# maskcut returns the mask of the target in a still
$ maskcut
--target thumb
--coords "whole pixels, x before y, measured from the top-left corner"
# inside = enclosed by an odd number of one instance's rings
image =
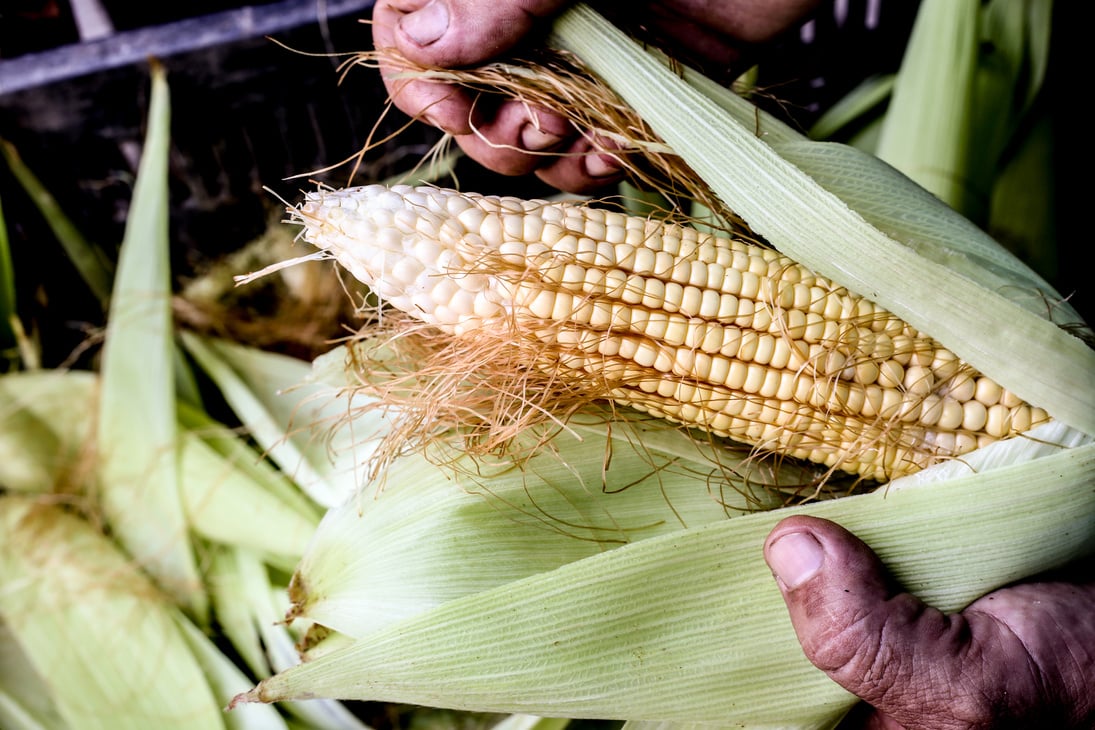
[[[393,39],[399,49],[415,62],[446,67],[453,67],[474,64],[494,57],[512,48],[542,20],[551,16],[568,4],[563,0],[398,0],[390,4],[400,6]]]
[[[998,627],[990,617],[978,614],[948,616],[893,586],[881,562],[863,542],[833,522],[805,516],[794,516],[780,521],[767,538],[763,551],[784,597],[792,623],[807,658],[833,680],[877,709],[873,727],[932,727],[965,728],[986,727],[1009,690],[1017,694],[1027,677],[1021,662],[1017,666],[991,660],[1002,655]],[[992,636],[992,650],[986,651],[983,638]]]
[[[412,62],[425,66],[456,67],[483,62],[511,48],[533,29],[539,19],[548,17],[566,5],[565,0],[378,0],[373,10],[372,31],[374,46],[378,49],[395,49]],[[416,79],[382,61],[380,65],[382,77],[396,106],[411,116],[424,118],[432,124],[456,135],[469,135],[482,121],[480,114],[468,92],[455,86]]]

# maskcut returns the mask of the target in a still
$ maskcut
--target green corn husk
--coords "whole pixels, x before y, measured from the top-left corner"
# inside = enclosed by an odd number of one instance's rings
[[[98,428],[100,498],[104,515],[124,549],[197,618],[207,616],[207,604],[189,536],[178,479],[174,361],[169,264],[167,171],[170,106],[164,69],[154,63],[147,135],[120,255],[102,355],[101,392]]]
[[[282,507],[298,514],[300,518],[311,524],[315,524],[322,515],[320,507],[306,496],[288,476],[260,454],[252,444],[240,433],[215,420],[204,411],[190,407],[181,401],[176,405],[180,428],[197,437],[223,461],[223,468],[231,470],[263,492],[266,499],[280,503]]]
[[[544,718],[527,715],[511,715],[494,725],[492,730],[563,730],[569,726],[571,720],[558,718]]]
[[[0,355],[5,358],[10,357],[9,353],[16,347],[16,330],[15,323],[17,319],[15,282],[8,234],[3,212],[2,200],[0,200]],[[7,371],[6,365],[3,371]]]
[[[83,492],[93,471],[93,429],[92,416],[98,392],[98,377],[88,372],[32,371],[10,373],[0,377],[0,487],[15,491],[37,493],[53,492],[70,494]]]
[[[100,728],[113,730],[159,728],[222,728],[221,710],[176,623],[177,609],[113,544],[84,521],[58,506],[12,495],[0,497],[0,584],[0,617],[49,691],[57,714],[69,730]]]
[[[241,687],[246,687],[250,680],[209,638],[190,622],[180,618],[178,623],[180,632],[208,680],[220,706],[224,705]],[[250,709],[263,711],[224,714],[224,725],[227,730],[287,730],[289,726],[287,722],[275,708],[254,706]]]
[[[178,411],[184,422],[178,428],[179,488],[187,523],[197,534],[232,545],[244,545],[295,560],[300,558],[320,517],[314,504],[306,500],[284,476],[259,460],[259,456],[230,431],[207,416],[182,405]],[[42,371],[29,373],[15,373],[0,377],[0,486],[17,491],[61,494],[87,498],[95,468],[93,430],[100,378],[89,372]],[[250,514],[249,520],[240,521],[239,514]]]
[[[1036,161],[1027,160],[1021,173],[1009,172],[1032,144],[1040,144],[1049,139],[1038,116],[1043,103],[1053,21],[1053,2],[1044,0],[991,0],[987,2],[948,2],[923,2],[900,71],[891,77],[870,80],[827,112],[810,131],[814,139],[840,138],[891,163],[983,228],[1045,276],[1055,279],[1057,272],[1051,251],[1055,233],[1047,223],[1053,219],[1052,175]],[[1001,178],[1010,175],[1019,187],[1003,206],[997,199]],[[862,128],[851,137],[845,128]],[[1001,214],[1007,218],[1004,226],[997,222]]]
[[[1055,278],[1061,276],[1063,260],[1056,244],[1058,240],[1057,215],[1058,182],[1054,173],[1054,156],[1053,123],[1048,115],[1040,115],[1031,122],[1031,129],[997,176],[993,185],[988,215],[988,228],[999,241],[1048,277]]]
[[[207,578],[213,611],[223,636],[229,641],[242,660],[243,664],[252,676],[264,677],[271,675],[271,667],[262,645],[261,637],[252,606],[253,596],[252,584],[246,571],[251,562],[259,562],[252,553],[244,548],[212,545],[208,552]],[[264,589],[270,584],[264,579],[261,583]]]
[[[357,423],[357,429],[339,431],[348,443],[330,441],[331,426],[346,414],[350,404],[337,398],[338,391],[330,386],[308,381],[312,370],[309,364],[287,356],[262,351],[221,340],[203,338],[185,332],[182,339],[185,347],[217,385],[237,416],[268,457],[316,503],[327,508],[339,504],[355,491],[361,477],[357,459],[365,459],[368,439],[380,427],[378,423]]]
[[[902,69],[897,76],[893,97],[880,137],[876,154],[908,175],[959,211],[967,212],[979,207],[974,202],[976,182],[970,180],[971,163],[965,130],[971,126],[975,94],[979,43],[978,22],[981,2],[977,0],[924,0],[918,13]],[[909,138],[917,140],[918,144],[909,144]]]
[[[13,174],[41,213],[69,259],[105,310],[109,304],[114,271],[109,259],[100,248],[87,241],[61,208],[50,193],[21,159],[15,147],[5,140],[0,139],[0,152]]]
[[[210,552],[209,581],[214,610],[224,635],[232,644],[253,676],[268,677],[275,671],[287,668],[299,662],[295,647],[295,638],[280,621],[285,608],[271,595],[275,591],[284,604],[285,585],[276,586],[271,581],[268,568],[256,553],[243,548],[216,546]],[[305,727],[320,730],[369,730],[347,708],[330,699],[286,703],[285,708],[289,721],[298,720]],[[229,672],[227,666],[220,671]]]
[[[265,490],[263,485],[237,466],[225,460],[197,434],[184,430],[179,436],[180,491],[187,521],[195,532],[208,539],[229,545],[244,546],[277,555],[297,557],[303,553],[317,522],[312,516],[282,501]],[[248,519],[241,520],[240,516],[245,514]]]
[[[20,642],[4,621],[0,619],[0,726],[12,730],[65,730],[64,721],[58,712],[48,685],[31,662]]]
[[[901,68],[897,74],[893,98],[884,120],[875,154],[894,165],[982,227],[988,223],[991,196],[995,181],[1028,121],[1027,116],[1040,91],[1048,64],[1053,6],[1050,0],[993,0],[989,2],[929,0],[921,5]]]
[[[271,702],[302,696],[353,698],[566,717],[603,717],[758,725],[827,723],[839,718],[855,701],[803,657],[759,547],[775,522],[792,513],[836,519],[873,546],[902,584],[942,610],[955,610],[989,590],[1095,550],[1095,494],[1086,488],[1095,459],[1095,444],[1055,447],[1027,442],[982,450],[990,454],[1024,447],[1046,455],[960,477],[931,482],[925,476],[908,486],[796,508],[748,515],[647,539],[540,574],[455,600],[382,629],[267,680],[241,699]],[[1060,429],[1036,434],[1050,442],[1064,437]]]
[[[893,93],[894,75],[880,75],[868,78],[822,114],[809,130],[809,138],[817,140],[842,141],[864,151],[873,152],[877,147],[876,137],[880,132],[881,121],[877,119],[879,108],[884,107]],[[848,133],[849,127],[859,129]]]

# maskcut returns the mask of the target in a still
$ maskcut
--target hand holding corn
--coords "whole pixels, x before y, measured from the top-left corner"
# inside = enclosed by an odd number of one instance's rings
[[[492,170],[511,175],[535,173],[549,185],[572,192],[590,191],[619,180],[621,170],[611,154],[595,153],[606,143],[583,136],[559,115],[515,101],[493,104],[481,101],[474,104],[471,95],[453,86],[400,78],[382,68],[387,86],[396,105],[411,116],[419,116],[450,133],[469,156]],[[377,48],[394,47],[412,61],[425,66],[457,67],[486,61],[510,49],[571,3],[560,0],[505,1],[463,0],[379,0],[374,8],[373,39]],[[726,0],[717,4],[692,0],[672,0],[654,3],[648,19],[661,38],[687,50],[691,59],[706,61],[723,70],[733,65],[742,71],[741,58],[800,21],[818,0]]]
[[[862,542],[832,522],[810,517],[791,517],[778,524],[765,542],[765,556],[784,595],[795,629],[809,659],[842,686],[865,701],[841,727],[908,728],[952,728],[1051,727],[1081,730],[1095,726],[1095,699],[1089,691],[1095,674],[1095,615],[1089,609],[1095,599],[1095,584],[1089,564],[1069,574],[998,590],[974,602],[959,614],[947,616],[907,593],[895,593],[881,563]]]

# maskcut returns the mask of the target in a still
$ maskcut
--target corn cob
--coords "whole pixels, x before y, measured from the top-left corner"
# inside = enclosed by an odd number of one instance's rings
[[[467,194],[433,187],[371,186],[310,192],[290,213],[304,227],[303,238],[324,251],[389,304],[457,338],[489,330],[539,340],[546,345],[537,367],[579,375],[615,402],[773,452],[884,482],[1021,432],[1049,418],[1045,411],[1027,404],[888,311],[765,247],[679,225],[582,205]]]

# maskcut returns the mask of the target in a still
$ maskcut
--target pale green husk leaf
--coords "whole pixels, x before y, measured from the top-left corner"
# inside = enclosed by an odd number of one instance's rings
[[[83,483],[91,473],[90,467],[93,450],[93,414],[98,393],[98,377],[89,372],[47,370],[9,373],[0,377],[0,487],[25,492],[80,491],[87,485]]]
[[[180,428],[199,436],[203,442],[217,453],[231,468],[250,480],[267,495],[266,499],[274,499],[312,523],[317,522],[323,510],[306,496],[292,480],[267,459],[263,458],[246,439],[246,435],[215,420],[207,412],[178,401],[177,408]]]
[[[116,546],[83,520],[54,505],[40,503],[31,498],[8,495],[0,499],[0,618],[18,641],[39,677],[47,684],[56,710],[68,729],[136,730],[204,727],[212,729],[222,727],[222,712],[176,623],[177,610]]]
[[[49,686],[38,673],[8,625],[0,618],[0,726],[8,730],[66,730],[64,723],[53,701]]]
[[[263,647],[260,633],[252,606],[254,599],[251,583],[248,579],[248,564],[254,559],[250,552],[243,548],[213,545],[208,548],[206,574],[213,610],[222,635],[229,640],[245,666],[254,677],[267,677],[272,671]],[[261,580],[261,590],[268,590],[269,583]]]
[[[983,181],[970,179],[972,161],[969,151],[967,132],[972,123],[978,61],[979,38],[978,27],[980,0],[922,0],[901,68],[897,75],[892,100],[881,131],[876,154],[905,173],[957,210],[967,213],[981,206],[974,201]]]
[[[366,458],[364,438],[379,427],[373,424],[357,423],[358,432],[343,428],[341,435],[356,440],[349,444],[331,439],[332,427],[346,416],[349,399],[339,398],[340,388],[311,381],[312,365],[298,359],[221,340],[183,333],[183,341],[188,351],[216,384],[251,436],[256,440],[267,456],[317,504],[328,507],[342,503],[360,483],[359,459]]]
[[[494,725],[492,730],[563,730],[570,725],[570,719],[552,718],[545,718],[529,715],[515,714],[505,718]]]
[[[99,490],[103,512],[121,546],[181,604],[197,616],[206,615],[207,603],[196,564],[178,482],[173,339],[169,261],[167,172],[170,106],[165,71],[158,65],[153,65],[148,129],[118,265],[102,356],[100,409],[98,414]]]
[[[355,498],[327,512],[296,572],[292,583],[293,614],[356,638],[457,597],[481,591],[643,539],[790,502],[796,489],[813,495],[815,474],[799,467],[751,460],[747,449],[698,442],[668,424],[618,412],[609,424],[604,413],[575,419],[529,459],[515,462],[510,454],[498,459],[449,454],[440,446],[395,460],[378,483],[365,486]],[[529,444],[536,434],[528,433],[513,448]]]
[[[975,474],[933,480],[930,468],[908,486],[796,508],[752,514],[642,540],[531,577],[441,604],[436,608],[384,628],[261,683],[246,700],[277,701],[303,696],[352,698],[565,717],[592,717],[778,725],[823,722],[840,717],[854,699],[809,664],[802,654],[759,546],[775,523],[786,515],[804,513],[838,521],[870,544],[905,587],[942,610],[955,610],[990,590],[1095,550],[1095,493],[1089,488],[1095,469],[1095,444],[1075,433],[1053,425],[1015,443],[999,443],[976,454],[991,463],[1000,447],[1009,452],[1000,459],[1015,463]]]
[[[111,262],[101,249],[87,240],[61,208],[57,201],[20,157],[15,147],[7,141],[0,139],[0,152],[12,173],[41,214],[62,247],[66,256],[105,309],[109,303],[114,272]],[[12,275],[9,270],[4,276]]]
[[[179,467],[181,471],[180,487],[188,521],[196,532],[206,538],[228,545],[242,546],[274,554],[296,558],[303,554],[318,520],[269,492],[246,471],[224,458],[197,433],[182,429],[179,434]]]
[[[207,678],[220,706],[224,707],[234,695],[249,685],[250,680],[231,659],[227,656],[195,625],[180,617],[178,621],[180,632]],[[275,707],[252,705],[240,713],[223,713],[225,730],[281,730],[289,727]]]

